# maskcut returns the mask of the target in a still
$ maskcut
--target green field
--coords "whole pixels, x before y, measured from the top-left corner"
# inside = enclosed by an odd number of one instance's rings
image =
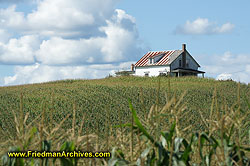
[[[18,125],[21,129],[19,135],[26,132],[23,126],[32,123],[32,126],[38,126],[42,123],[44,129],[50,131],[68,115],[69,116],[60,127],[60,132],[69,130],[73,128],[75,133],[78,133],[80,129],[83,135],[93,134],[97,135],[100,146],[107,146],[108,141],[108,150],[117,145],[106,140],[119,135],[116,130],[117,125],[125,124],[131,122],[131,111],[129,107],[128,99],[131,99],[132,104],[140,119],[147,119],[149,112],[153,105],[161,109],[171,99],[176,98],[172,105],[177,105],[175,110],[181,110],[178,120],[178,126],[182,137],[188,137],[190,133],[207,131],[206,119],[216,116],[211,114],[211,110],[215,110],[221,114],[226,114],[226,110],[237,108],[241,112],[237,115],[245,117],[239,120],[243,127],[242,130],[246,132],[250,130],[249,121],[250,117],[249,113],[250,89],[250,85],[241,84],[231,81],[217,81],[212,79],[193,77],[174,78],[160,77],[151,78],[135,77],[110,77],[110,78],[91,80],[70,80],[51,82],[39,84],[25,85],[5,87],[0,87],[0,138],[1,142],[12,140],[0,146],[2,152],[8,147],[13,146],[13,141],[18,136],[17,129],[17,120],[15,121],[14,113],[21,124]],[[163,130],[168,129],[172,122],[168,118],[164,119],[163,113],[159,126],[159,130]],[[250,132],[241,137],[241,143],[245,145],[249,146],[250,136]],[[129,135],[129,127],[124,127],[124,135]],[[24,119],[28,112],[27,119],[23,125],[20,118]],[[178,107],[178,101],[182,102]],[[66,136],[61,140],[67,140]],[[183,100],[181,96],[185,93]],[[84,122],[82,126],[81,125],[84,117]],[[37,118],[35,122],[32,121]]]

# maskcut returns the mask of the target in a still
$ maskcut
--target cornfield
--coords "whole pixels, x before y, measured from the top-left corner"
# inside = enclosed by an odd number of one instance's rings
[[[3,165],[11,162],[6,155],[6,151],[45,150],[71,150],[81,149],[91,151],[112,151],[112,157],[108,159],[83,159],[79,160],[73,159],[62,161],[50,159],[43,160],[31,159],[20,159],[13,162],[25,165],[59,165],[69,164],[76,165],[190,165],[243,165],[249,164],[250,130],[250,110],[249,105],[250,97],[250,86],[230,81],[216,81],[212,79],[204,79],[195,77],[173,78],[160,77],[156,78],[123,77],[94,80],[70,80],[51,82],[42,84],[26,85],[0,88],[0,126],[1,142],[0,146]]]

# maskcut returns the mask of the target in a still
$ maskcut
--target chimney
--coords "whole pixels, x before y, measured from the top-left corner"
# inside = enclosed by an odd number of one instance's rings
[[[182,50],[185,51],[186,51],[186,44],[182,44]]]
[[[182,67],[185,68],[186,66],[186,44],[182,44],[182,52],[183,50],[182,57]]]
[[[131,71],[134,71],[134,64],[131,64]]]

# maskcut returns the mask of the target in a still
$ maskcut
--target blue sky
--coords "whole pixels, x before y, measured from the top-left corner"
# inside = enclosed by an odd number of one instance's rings
[[[201,65],[201,70],[206,71],[206,76],[218,79],[225,79],[229,78],[246,83],[250,83],[250,51],[249,47],[250,39],[250,33],[249,10],[250,2],[246,0],[237,1],[215,0],[208,1],[192,0],[188,1],[182,0],[172,1],[156,0],[139,1],[127,0],[56,0],[0,0],[0,85],[2,86],[50,81],[55,80],[77,78],[102,78],[115,71],[129,68],[130,64],[135,62],[149,50],[156,51],[181,49],[181,44],[186,42],[188,51]]]
[[[123,9],[137,19],[137,24],[141,37],[147,40],[153,49],[164,49],[166,46],[174,49],[183,42],[188,43],[192,52],[196,50],[202,53],[200,50],[216,50],[220,52],[228,51],[230,49],[234,50],[238,52],[246,49],[249,43],[250,26],[248,21],[250,13],[248,9],[250,2],[246,0],[244,1],[231,1],[221,0],[219,1],[215,0],[207,1],[193,0],[187,1],[183,0],[171,1],[144,1],[142,4],[140,1],[124,0],[117,6],[122,9]],[[223,24],[229,22],[235,25],[235,28],[230,33],[217,35],[173,35],[173,32],[177,26],[183,26],[187,20],[193,21],[198,18],[206,18],[211,22],[215,22],[218,26]],[[214,47],[219,45],[221,47]]]

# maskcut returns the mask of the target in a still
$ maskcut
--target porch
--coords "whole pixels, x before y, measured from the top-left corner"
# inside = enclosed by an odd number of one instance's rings
[[[203,79],[204,77],[205,72],[203,71],[195,70],[191,69],[187,69],[177,68],[179,69],[175,69],[170,72],[173,73],[176,77],[185,76],[197,76],[198,74],[202,74]]]

